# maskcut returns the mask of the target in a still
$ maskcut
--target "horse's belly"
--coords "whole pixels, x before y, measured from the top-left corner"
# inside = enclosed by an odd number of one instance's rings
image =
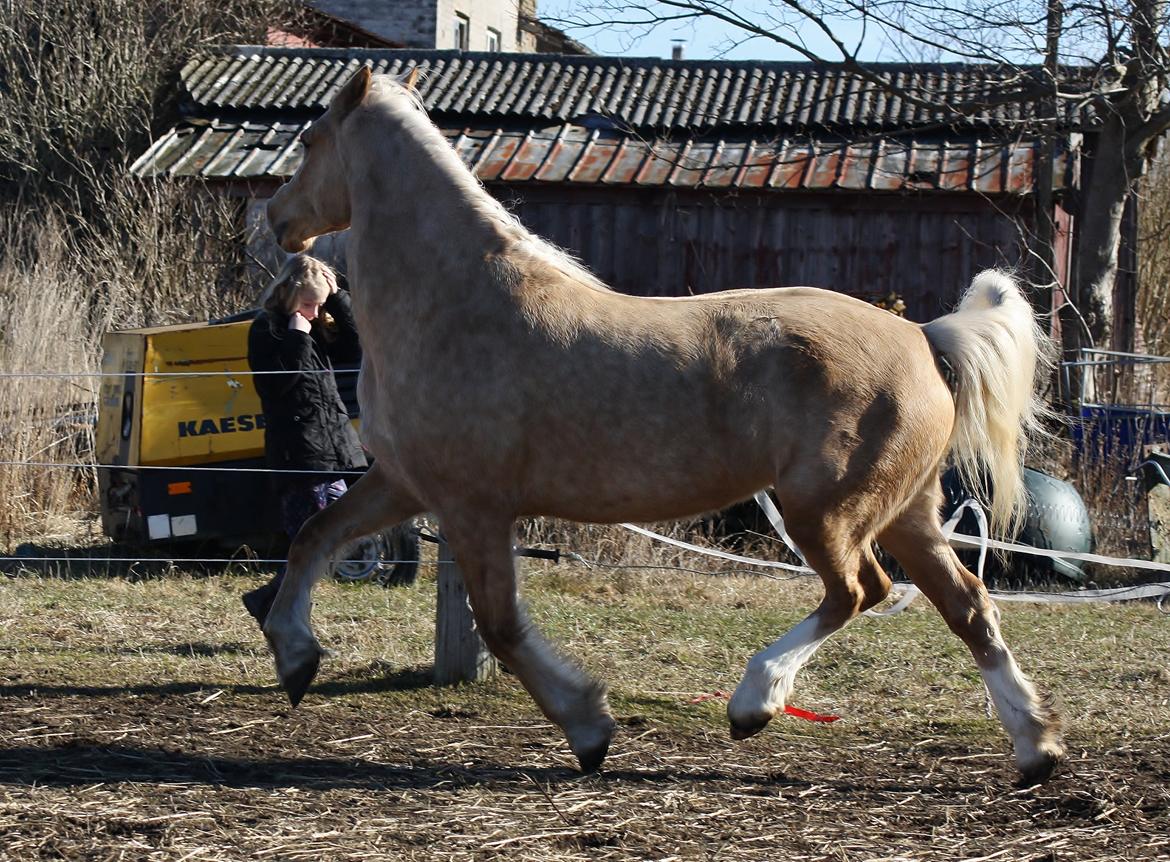
[[[599,522],[671,520],[719,509],[746,498],[774,482],[774,452],[768,447],[751,447],[713,438],[682,446],[665,439],[654,444],[611,449],[603,445],[576,449],[570,457],[542,458],[539,453],[533,456],[525,475],[523,515],[547,515],[581,521]]]
[[[722,508],[774,483],[777,469],[789,455],[790,446],[776,436],[791,423],[778,420],[777,404],[787,400],[780,385],[743,386],[734,391],[714,392],[709,379],[692,380],[672,372],[654,380],[642,380],[633,372],[601,382],[594,364],[583,380],[554,378],[522,388],[480,380],[478,387],[448,380],[445,386],[418,386],[417,376],[403,376],[416,387],[414,397],[366,385],[363,407],[364,440],[377,460],[392,459],[420,500],[437,511],[446,502],[472,498],[517,516],[545,515],[594,522],[668,520]],[[548,366],[538,362],[528,373],[538,379]],[[456,388],[462,393],[459,399],[433,397]]]

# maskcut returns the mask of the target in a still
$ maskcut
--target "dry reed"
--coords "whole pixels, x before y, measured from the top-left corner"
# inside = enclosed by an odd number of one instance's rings
[[[101,336],[111,328],[202,319],[246,307],[254,292],[243,261],[241,201],[214,196],[192,184],[181,186],[140,181],[129,174],[128,164],[148,146],[151,128],[167,120],[178,65],[193,51],[212,43],[252,40],[297,14],[293,0],[189,0],[143,4],[129,0],[65,0],[52,4],[0,3],[0,250],[0,371],[8,374],[75,373],[76,378],[8,377],[0,401],[0,543],[10,549],[16,541],[57,537],[75,541],[87,531],[84,522],[95,510],[93,470],[10,465],[31,462],[81,463],[92,460],[92,432],[98,383],[90,374],[99,368]]]

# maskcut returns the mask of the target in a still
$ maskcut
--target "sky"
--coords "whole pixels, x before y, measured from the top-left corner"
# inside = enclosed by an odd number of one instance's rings
[[[611,25],[599,27],[580,28],[567,25],[566,21],[581,18],[583,5],[581,0],[540,0],[537,11],[540,18],[558,27],[599,54],[615,56],[669,58],[676,39],[684,43],[684,55],[687,59],[778,60],[802,60],[807,58],[766,38],[754,38],[743,42],[743,34],[731,25],[709,18],[680,22],[666,22],[653,27],[628,28]],[[799,36],[825,60],[839,59],[839,55],[830,43],[809,27],[805,27]],[[840,20],[833,23],[834,33],[851,45],[861,36],[862,30],[857,22]],[[861,53],[861,59],[873,60],[884,59],[881,45],[871,38]]]
[[[904,5],[906,27],[923,30],[920,42],[901,35],[902,51],[888,33],[882,33],[872,19],[866,29],[858,16],[825,18],[834,35],[861,61],[984,62],[997,58],[1019,63],[1041,63],[1042,25],[1024,23],[1028,16],[1043,15],[1043,0],[1012,0],[1012,4],[986,3],[987,12],[979,14],[963,0],[928,0]],[[669,15],[678,11],[657,5],[655,0],[538,0],[537,15],[598,53],[609,56],[670,58],[675,40],[682,40],[686,59],[772,60],[777,61],[806,60],[810,58],[767,37],[744,39],[746,32],[709,16],[634,27],[611,23],[620,16],[657,14]],[[801,42],[820,60],[837,61],[845,58],[820,29],[798,15],[784,0],[705,0],[712,6],[721,7],[765,26],[770,12],[796,22],[796,29],[772,29],[789,40]],[[1065,29],[1060,42],[1063,62],[1081,62],[1101,55],[1103,48],[1092,11],[1082,11],[1074,20],[1066,10]],[[967,26],[965,54],[955,31],[948,29],[945,22],[963,20]],[[804,0],[801,5],[810,8],[847,7],[849,3],[830,0]],[[871,12],[893,14],[893,5],[875,5]],[[579,22],[600,21],[603,25],[577,26]],[[992,16],[1008,22],[997,26]],[[987,20],[980,29],[977,22],[985,16]]]

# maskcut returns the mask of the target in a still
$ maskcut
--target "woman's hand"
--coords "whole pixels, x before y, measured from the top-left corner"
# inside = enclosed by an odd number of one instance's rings
[[[298,312],[294,312],[290,317],[289,322],[288,329],[293,330],[298,330],[307,333],[311,331],[310,322],[302,315]]]

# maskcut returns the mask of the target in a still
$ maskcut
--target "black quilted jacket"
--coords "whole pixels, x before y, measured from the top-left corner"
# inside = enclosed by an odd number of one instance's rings
[[[332,471],[347,471],[366,467],[367,461],[332,374],[332,363],[359,362],[361,354],[348,292],[338,290],[322,306],[336,322],[327,335],[320,319],[313,321],[310,334],[288,328],[288,316],[261,312],[251,325],[248,341],[248,361],[252,371],[289,371],[298,373],[254,375],[253,379],[265,415],[265,445],[267,461],[272,468]],[[320,476],[316,482],[332,481],[329,476]]]

